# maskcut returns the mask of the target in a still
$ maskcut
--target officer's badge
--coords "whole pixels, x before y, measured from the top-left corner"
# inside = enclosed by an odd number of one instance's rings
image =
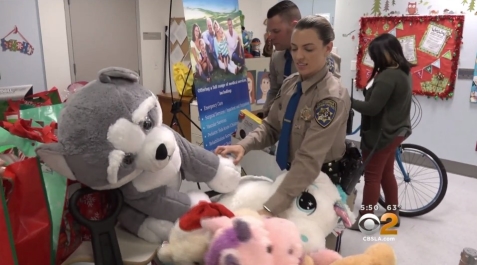
[[[312,109],[307,106],[305,106],[300,112],[300,118],[306,121],[310,121],[313,115],[312,114]]]
[[[335,118],[337,109],[337,104],[334,100],[328,99],[318,102],[318,103],[315,109],[315,120],[321,127],[325,128],[329,126]]]

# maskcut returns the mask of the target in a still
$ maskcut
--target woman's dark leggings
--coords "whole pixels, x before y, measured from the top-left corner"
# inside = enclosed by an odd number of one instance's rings
[[[395,152],[397,148],[404,141],[404,137],[399,136],[394,139],[393,142],[381,150],[375,151],[367,165],[366,165],[364,178],[365,180],[363,195],[362,207],[360,211],[361,216],[367,213],[373,213],[374,208],[378,202],[380,194],[380,189],[382,186],[385,198],[386,206],[390,206],[390,209],[396,210],[399,204],[398,199],[398,188],[394,173]],[[365,161],[369,155],[370,151],[363,150],[363,161]]]

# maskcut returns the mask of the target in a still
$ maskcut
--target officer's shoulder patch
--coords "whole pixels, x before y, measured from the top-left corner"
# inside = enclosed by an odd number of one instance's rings
[[[327,63],[329,71],[329,72],[334,73],[335,71],[335,61],[331,56],[331,55],[327,57]]]
[[[318,124],[319,125],[324,128],[328,127],[333,121],[336,115],[337,111],[337,103],[335,100],[329,99],[324,99],[316,104],[315,111],[315,120]]]
[[[296,73],[292,74],[286,77],[284,75],[284,81],[283,79],[282,85],[286,84],[287,83],[292,81],[296,82],[297,81],[299,77],[299,73]]]

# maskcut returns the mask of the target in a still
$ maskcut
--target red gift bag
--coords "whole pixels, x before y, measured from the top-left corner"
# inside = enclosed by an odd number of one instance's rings
[[[91,235],[89,230],[83,226],[78,224],[69,211],[68,207],[69,203],[69,199],[75,191],[85,186],[76,181],[68,180],[67,185],[67,196],[65,201],[63,218],[60,230],[56,260],[58,265],[65,261],[79,246],[84,241],[91,241]],[[106,217],[108,204],[105,194],[98,192],[85,195],[78,201],[77,206],[80,210],[80,213],[86,218],[90,220],[100,220]]]
[[[54,86],[53,88],[47,91],[39,92],[29,96],[26,96],[24,100],[20,102],[24,105],[31,105],[35,107],[46,106],[63,103],[62,102],[58,89]]]
[[[27,96],[23,99],[19,100],[9,100],[7,104],[9,106],[1,113],[2,117],[0,117],[1,120],[13,121],[17,120],[20,116],[20,110],[27,108],[32,108],[44,106],[48,106],[62,103],[60,95],[58,90],[55,86],[51,90],[47,91],[40,92],[29,96]]]
[[[6,166],[3,178],[13,183],[7,206],[12,230],[14,244],[19,264],[24,265],[30,264],[41,265],[50,265],[51,245],[51,222],[46,194],[42,180],[42,173],[37,158],[29,158]]]
[[[11,192],[12,188],[11,182],[5,179],[1,178],[0,185],[0,256],[2,261],[2,265],[18,265],[18,261],[16,258],[16,253],[14,244],[12,231],[7,206],[8,199]]]

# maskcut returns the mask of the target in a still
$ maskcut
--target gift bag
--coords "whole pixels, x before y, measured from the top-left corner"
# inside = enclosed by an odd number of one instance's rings
[[[6,167],[3,178],[14,184],[8,199],[7,206],[14,246],[17,256],[18,264],[23,265],[31,264],[40,265],[50,265],[52,261],[52,252],[51,231],[52,227],[49,210],[46,192],[42,180],[42,174],[37,157],[28,159],[11,164]]]
[[[33,108],[21,109],[19,112],[19,118],[27,120],[32,120],[38,124],[43,127],[47,124],[50,124],[54,122],[57,123],[60,116],[61,111],[63,108],[63,104],[53,104],[55,105],[41,106]]]
[[[0,151],[8,148],[8,152],[3,153],[14,157],[21,154],[22,155],[11,161],[24,160],[30,158],[35,158],[35,148],[44,143],[49,143],[57,141],[54,131],[55,127],[50,125],[43,127],[32,127],[33,121],[18,119],[15,123],[0,122],[0,147]],[[51,232],[51,264],[54,264],[56,256],[59,235],[59,231],[61,226],[63,210],[66,190],[66,178],[52,171],[44,165],[38,164],[40,168],[42,184],[45,188],[46,199],[48,203],[46,208],[50,216]],[[4,161],[5,156],[1,157]],[[13,180],[10,180],[13,186]]]
[[[16,100],[7,100],[6,102],[2,102],[0,110],[0,120],[4,120],[12,122],[19,118],[21,108],[22,109],[27,109],[39,107],[44,106],[49,106],[58,104],[62,103],[60,97],[59,92],[56,87],[48,91],[45,91],[34,94],[30,96],[26,96],[24,99]]]
[[[33,108],[43,106],[48,106],[62,103],[62,101],[58,90],[55,86],[53,88],[47,91],[40,92],[29,96],[26,96],[24,100],[20,102],[22,106],[24,108]]]
[[[5,179],[1,178],[0,185],[0,256],[2,261],[2,265],[18,265],[17,255],[16,254],[13,237],[12,230],[10,223],[10,219],[7,207],[7,199],[11,191],[12,185],[10,185],[10,182]]]

